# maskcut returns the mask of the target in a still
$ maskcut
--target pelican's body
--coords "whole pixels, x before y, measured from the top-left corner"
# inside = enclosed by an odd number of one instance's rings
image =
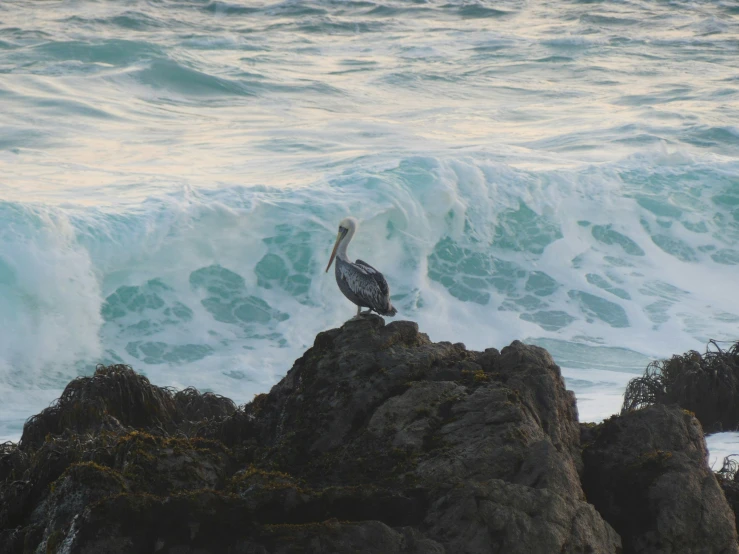
[[[357,314],[361,313],[362,306],[368,308],[367,313],[374,311],[381,315],[394,316],[397,312],[390,302],[389,286],[383,275],[369,264],[359,259],[352,263],[347,257],[347,248],[358,226],[357,221],[351,217],[347,217],[340,222],[336,241],[326,272],[330,267],[332,263],[336,258],[335,271],[335,277],[340,290],[347,298],[357,306]]]

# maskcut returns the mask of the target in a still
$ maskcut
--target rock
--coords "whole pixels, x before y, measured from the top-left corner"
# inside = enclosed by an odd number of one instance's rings
[[[573,396],[566,391],[558,368],[545,350],[516,342],[502,351],[470,352],[462,344],[431,343],[412,322],[393,322],[385,327],[381,318],[373,316],[347,322],[342,328],[322,333],[281,382],[253,408],[252,430],[258,446],[253,449],[254,464],[290,474],[316,489],[334,486],[375,486],[425,500],[428,507],[424,516],[412,525],[451,552],[535,552],[545,548],[566,552],[616,552],[621,540],[585,500],[578,473],[581,468],[577,415]],[[491,503],[475,502],[488,493]],[[385,517],[381,512],[377,518],[390,524]]]
[[[733,479],[724,478],[719,472],[716,477],[729,505],[734,514],[735,525],[739,528],[739,482],[737,481],[735,475]]]
[[[490,480],[450,490],[439,498],[431,507],[425,522],[429,530],[428,534],[444,544],[447,552],[503,553],[514,552],[529,552],[533,554],[548,554],[554,552],[621,552],[619,538],[590,505],[552,492],[546,489],[536,489],[499,480]]]
[[[585,467],[583,483],[588,499],[623,538],[624,553],[684,553],[738,553],[734,516],[714,475],[707,466],[707,451],[700,424],[693,415],[679,408],[656,405],[613,417],[600,425],[585,431],[583,456]]]
[[[155,386],[126,366],[99,367],[93,376],[72,381],[58,402],[27,422],[20,444],[0,446],[0,552],[127,553],[131,552],[268,554],[302,552],[387,554],[458,553],[619,553],[623,540],[609,524],[622,525],[625,546],[642,540],[642,528],[632,527],[620,507],[620,492],[606,493],[622,474],[609,465],[607,449],[624,441],[618,433],[590,429],[587,465],[583,464],[575,398],[565,387],[559,369],[545,350],[516,341],[506,348],[475,353],[460,343],[432,343],[413,322],[397,321],[386,325],[379,316],[365,316],[318,335],[314,344],[272,390],[237,409],[230,400],[192,389],[176,392]],[[683,460],[678,469],[656,476],[656,491],[674,505],[649,510],[644,525],[681,538],[680,532],[713,533],[710,545],[734,538],[733,523],[727,528],[720,508],[721,492],[695,458],[705,451],[699,426],[683,441],[686,422],[667,418],[654,423],[664,441],[673,434],[672,460]],[[581,476],[604,483],[601,514],[585,497]],[[674,524],[698,505],[706,509],[702,520],[681,526]],[[653,474],[651,462],[633,472],[640,483]],[[606,474],[592,469],[601,452]],[[686,485],[680,495],[668,496],[674,483]]]
[[[72,464],[55,483],[46,499],[38,506],[31,517],[32,521],[38,521],[40,525],[45,525],[41,542],[37,550],[44,552],[56,552],[60,546],[66,530],[77,515],[83,513],[89,504],[127,491],[127,486],[123,478],[116,472],[107,467],[90,462]]]
[[[136,489],[163,496],[168,494],[205,488],[212,489],[220,489],[224,487],[232,462],[230,452],[219,442],[200,439],[165,438],[153,436],[139,431],[134,431],[118,438],[110,447],[111,454],[110,467],[120,472]]]
[[[321,554],[350,553],[373,554],[444,554],[444,548],[410,528],[393,529],[378,521],[340,522],[335,519],[308,524],[255,524],[250,522],[251,512],[237,499],[210,491],[201,491],[187,496],[176,495],[164,500],[148,495],[120,495],[108,498],[92,509],[84,512],[79,520],[75,522],[63,546],[64,551],[82,554],[116,554],[149,552],[194,553],[216,552],[220,554],[283,554],[302,552]]]
[[[286,526],[274,526],[271,530],[275,535],[273,549],[263,551],[284,554],[299,552],[302,544],[309,551],[316,554],[350,553],[365,554],[385,553],[390,554],[445,554],[446,552],[440,544],[426,538],[412,528],[393,529],[378,521],[370,521],[354,523],[341,523],[334,521],[329,521],[317,526],[300,526],[291,528]]]

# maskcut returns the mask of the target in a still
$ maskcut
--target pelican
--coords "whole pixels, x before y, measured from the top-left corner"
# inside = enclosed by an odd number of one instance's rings
[[[346,217],[340,222],[337,238],[326,269],[327,273],[336,257],[335,274],[337,283],[342,293],[352,302],[357,305],[357,317],[361,314],[368,314],[374,311],[381,315],[390,316],[395,316],[397,311],[391,304],[388,284],[383,275],[369,264],[359,259],[354,262],[350,261],[347,256],[347,248],[355,233],[358,226],[357,220],[352,217]],[[365,312],[361,312],[362,307],[370,308]]]

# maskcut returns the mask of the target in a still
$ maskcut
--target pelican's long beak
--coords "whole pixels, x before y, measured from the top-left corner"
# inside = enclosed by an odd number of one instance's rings
[[[337,235],[336,241],[331,254],[330,259],[326,268],[327,273],[332,264],[336,255],[337,250],[339,245],[341,241],[345,235],[342,231],[344,229],[340,229]]]

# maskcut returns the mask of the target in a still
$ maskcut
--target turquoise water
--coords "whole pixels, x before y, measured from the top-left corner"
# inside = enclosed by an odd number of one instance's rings
[[[736,340],[739,332],[739,9],[734,1],[344,1],[228,2],[188,0],[31,2],[0,2],[0,437],[18,438],[23,420],[49,403],[72,377],[89,373],[97,362],[124,362],[147,374],[157,384],[217,391],[244,403],[276,382],[321,330],[339,325],[355,313],[324,269],[340,218],[353,214],[362,224],[349,251],[386,273],[400,317],[415,320],[435,340],[462,341],[470,348],[501,347],[517,337],[549,347],[579,399],[581,420],[598,420],[618,409],[624,384],[652,358],[704,347],[706,339]]]

